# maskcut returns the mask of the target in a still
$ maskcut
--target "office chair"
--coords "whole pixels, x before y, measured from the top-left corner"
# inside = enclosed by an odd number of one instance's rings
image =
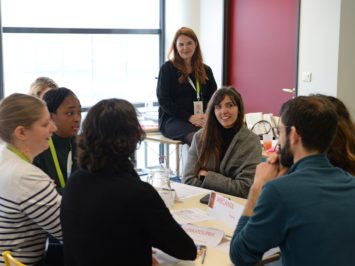
[[[27,266],[16,259],[12,256],[10,251],[4,251],[2,254],[3,257],[5,262],[5,266]]]

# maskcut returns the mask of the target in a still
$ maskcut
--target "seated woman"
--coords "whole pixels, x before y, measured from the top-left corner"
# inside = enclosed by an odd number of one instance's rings
[[[155,247],[175,257],[186,260],[194,260],[196,256],[196,248],[193,241],[175,221],[156,190],[150,184],[141,181],[134,169],[134,157],[137,144],[143,139],[145,135],[138,121],[136,112],[132,104],[124,100],[116,99],[106,99],[91,107],[83,124],[82,131],[78,141],[78,162],[80,169],[73,173],[64,191],[61,209],[61,219],[63,230],[65,264],[90,266],[105,265],[112,265],[115,261],[120,265],[138,265],[143,266],[152,264],[152,247]]]
[[[56,191],[54,182],[40,169],[32,164],[33,158],[44,150],[48,148],[48,140],[56,129],[50,118],[47,108],[44,102],[38,98],[23,94],[13,94],[0,101],[0,139],[6,143],[0,149],[0,170],[1,174],[0,183],[0,254],[6,250],[10,250],[14,256],[27,265],[38,265],[42,259],[45,251],[45,245],[48,233],[57,238],[62,238],[59,214],[61,197]],[[5,265],[1,256],[0,265]]]
[[[43,95],[49,90],[58,88],[58,85],[51,78],[47,77],[38,77],[31,85],[29,92],[29,94],[36,97],[43,98]]]
[[[183,176],[183,182],[188,184],[205,188],[245,198],[248,196],[249,189],[253,181],[255,170],[257,165],[261,160],[261,146],[259,137],[244,126],[244,105],[240,94],[232,87],[217,89],[209,103],[207,111],[207,119],[205,127],[198,131],[195,135],[191,146],[188,153],[188,157]]]
[[[160,130],[164,136],[181,141],[190,145],[194,134],[205,124],[205,116],[204,112],[213,93],[216,91],[217,87],[211,68],[203,63],[200,44],[196,35],[192,29],[186,27],[182,27],[176,32],[170,48],[169,55],[170,60],[164,63],[160,68],[157,86],[157,96],[159,103],[159,124]]]
[[[81,106],[79,101],[75,94],[69,89],[61,87],[47,92],[43,97],[43,99],[46,103],[52,119],[57,127],[57,131],[52,135],[50,142],[50,147],[34,159],[34,164],[40,168],[50,176],[55,182],[60,193],[65,186],[67,179],[71,172],[77,169],[76,156],[76,145],[75,138],[80,128],[81,118]]]
[[[343,102],[336,98],[332,96],[319,95],[322,97],[324,97],[331,102],[334,106],[338,115],[338,122],[337,131],[333,141],[327,152],[327,156],[332,164],[341,168],[355,176],[355,125],[353,120],[349,112]]]

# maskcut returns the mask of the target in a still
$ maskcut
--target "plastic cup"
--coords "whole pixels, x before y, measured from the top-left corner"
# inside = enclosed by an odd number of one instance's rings
[[[262,142],[264,151],[267,151],[272,148],[272,136],[267,134],[266,134],[264,135],[263,136],[263,140]]]

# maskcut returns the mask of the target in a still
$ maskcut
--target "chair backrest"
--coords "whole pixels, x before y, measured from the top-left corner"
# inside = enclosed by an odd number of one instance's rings
[[[26,266],[26,265],[22,263],[13,257],[10,251],[4,251],[2,254],[3,257],[5,262],[5,266]]]

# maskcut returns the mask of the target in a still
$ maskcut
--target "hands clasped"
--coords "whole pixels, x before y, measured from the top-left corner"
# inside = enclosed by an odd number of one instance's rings
[[[279,159],[279,155],[277,154],[273,154],[268,158],[267,162],[260,163],[257,167],[255,176],[254,181],[254,185],[255,185],[261,188],[264,184],[285,174],[288,170],[289,169],[281,165]]]

